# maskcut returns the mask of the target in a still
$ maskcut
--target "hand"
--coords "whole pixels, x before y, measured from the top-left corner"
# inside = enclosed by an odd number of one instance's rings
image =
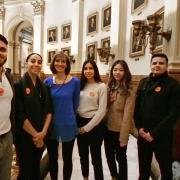
[[[120,147],[124,147],[128,145],[125,143],[121,143],[120,141]]]
[[[42,131],[37,133],[33,136],[33,141],[36,142],[43,141],[43,140],[46,135],[46,133]]]
[[[149,142],[151,142],[155,139],[150,135],[149,131],[147,134],[146,132],[145,139]]]
[[[82,134],[86,133],[85,129],[83,128],[85,127],[81,127],[80,129],[79,127],[79,133]]]
[[[144,128],[140,128],[139,131],[139,135],[144,138],[146,134],[146,131],[145,133]]]
[[[37,149],[38,148],[42,148],[44,145],[44,141],[42,140],[43,141],[34,142],[34,143]]]

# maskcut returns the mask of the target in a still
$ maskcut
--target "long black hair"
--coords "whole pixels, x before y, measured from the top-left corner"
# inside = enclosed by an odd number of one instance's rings
[[[115,66],[118,64],[120,64],[124,70],[124,75],[123,79],[119,82],[120,86],[123,90],[127,92],[130,87],[130,82],[131,84],[132,77],[131,73],[127,64],[124,60],[116,60],[113,64],[111,68],[110,75],[109,79],[108,84],[109,89],[113,89],[112,88],[116,83],[116,81],[113,75],[113,71]]]
[[[93,67],[94,71],[94,78],[95,82],[102,82],[99,72],[96,62],[92,60],[87,60],[85,61],[84,61],[81,74],[80,85],[80,90],[83,90],[85,86],[87,83],[87,79],[84,74],[84,71],[86,64],[90,63]]]

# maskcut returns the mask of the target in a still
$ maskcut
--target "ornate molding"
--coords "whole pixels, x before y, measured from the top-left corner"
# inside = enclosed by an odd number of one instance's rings
[[[34,15],[43,15],[44,13],[45,4],[44,0],[35,0],[37,1],[32,1],[31,3],[33,7],[34,13]]]

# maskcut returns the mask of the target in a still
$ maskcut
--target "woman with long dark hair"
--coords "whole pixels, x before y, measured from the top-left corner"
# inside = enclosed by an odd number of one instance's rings
[[[124,60],[118,60],[113,63],[110,74],[108,85],[108,106],[107,110],[106,123],[107,129],[106,129],[104,142],[105,146],[105,152],[107,160],[111,175],[113,180],[127,180],[127,161],[126,154],[129,135],[132,123],[134,108],[135,91],[132,87],[131,80],[131,74],[127,64]],[[118,164],[117,168],[116,160]]]
[[[51,102],[49,94],[47,89],[41,81],[38,76],[42,67],[42,56],[36,53],[33,53],[28,56],[26,60],[27,66],[27,71],[21,79],[20,81],[15,84],[15,137],[15,142],[16,150],[19,162],[19,171],[18,180],[40,180],[40,162],[44,148],[45,140],[51,120],[52,115]]]
[[[92,162],[94,168],[94,172],[95,180],[104,180],[103,173],[101,154],[101,147],[103,139],[104,132],[104,128],[102,120],[106,112],[107,100],[107,88],[105,84],[101,80],[99,73],[98,68],[95,62],[96,61],[88,60],[84,62],[82,69],[81,80],[80,103],[78,109],[78,113],[77,120],[80,134],[78,135],[77,140],[80,159],[82,173],[84,180],[88,180],[89,172],[89,150],[91,154]]]

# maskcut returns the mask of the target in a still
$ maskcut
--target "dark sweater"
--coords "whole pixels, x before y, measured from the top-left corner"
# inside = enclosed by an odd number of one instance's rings
[[[137,93],[135,108],[134,116],[135,124],[138,129],[143,128],[144,128],[146,132],[150,132],[151,135],[156,138],[156,137],[160,137],[166,135],[166,137],[172,134],[173,127],[178,118],[180,110],[180,86],[176,80],[169,76],[166,73],[162,75],[157,77],[153,77],[152,74],[148,77],[141,80],[138,88]]]
[[[15,127],[16,135],[28,135],[23,129],[23,124],[26,119],[28,119],[32,125],[37,131],[41,131],[44,125],[47,113],[52,112],[52,106],[49,95],[47,89],[43,83],[41,82],[39,78],[37,78],[37,81],[35,87],[33,84],[27,72],[20,81],[15,84],[15,98],[16,96],[15,105]]]

